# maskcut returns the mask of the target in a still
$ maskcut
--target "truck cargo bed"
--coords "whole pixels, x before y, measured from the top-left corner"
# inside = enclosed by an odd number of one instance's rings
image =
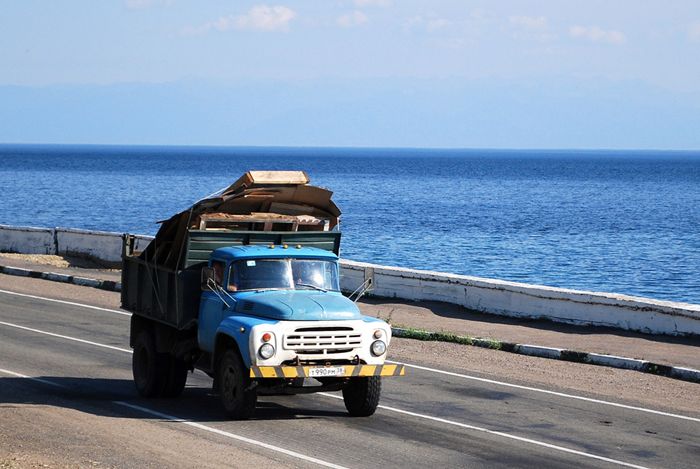
[[[201,291],[200,286],[201,268],[206,265],[212,251],[221,247],[252,244],[263,245],[299,245],[324,249],[338,254],[341,232],[317,231],[305,231],[297,232],[189,230],[187,234],[186,247],[178,264],[184,267],[179,270],[173,270],[156,264],[133,253],[129,238],[125,239],[122,274],[121,302],[123,308],[135,314],[167,324],[180,330],[192,327],[197,323]]]

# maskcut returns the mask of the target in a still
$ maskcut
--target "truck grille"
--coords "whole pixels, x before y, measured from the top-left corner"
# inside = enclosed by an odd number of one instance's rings
[[[351,327],[306,327],[297,329],[292,333],[284,336],[283,347],[286,349],[295,351],[299,354],[319,354],[328,355],[346,353],[351,351],[356,348],[361,346],[361,334],[357,332]]]

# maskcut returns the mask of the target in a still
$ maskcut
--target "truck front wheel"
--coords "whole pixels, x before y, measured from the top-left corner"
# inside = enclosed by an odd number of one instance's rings
[[[147,330],[142,330],[135,340],[132,361],[132,368],[134,380],[138,393],[144,397],[157,397],[161,395],[165,382],[165,365],[162,354],[157,353],[151,333]]]
[[[257,400],[257,392],[251,388],[251,380],[244,367],[238,354],[232,350],[227,350],[221,359],[218,371],[217,381],[221,400],[223,404],[226,414],[232,419],[241,420],[251,417],[254,412]]]
[[[342,392],[345,405],[348,412],[351,416],[363,417],[373,415],[378,407],[381,391],[381,381],[379,376],[352,378]]]

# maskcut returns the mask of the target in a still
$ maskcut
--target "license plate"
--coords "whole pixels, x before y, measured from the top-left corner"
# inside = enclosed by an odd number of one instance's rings
[[[345,373],[345,367],[333,367],[313,368],[309,369],[309,377],[320,377],[343,376]]]

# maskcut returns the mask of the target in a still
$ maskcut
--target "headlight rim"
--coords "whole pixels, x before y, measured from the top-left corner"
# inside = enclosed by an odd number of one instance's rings
[[[261,345],[258,350],[258,356],[265,360],[267,360],[271,358],[275,355],[276,351],[274,345],[268,342],[266,342]],[[269,355],[267,355],[262,351],[265,350],[269,350]]]
[[[370,347],[370,351],[374,357],[379,357],[385,354],[387,350],[387,344],[382,340],[377,340],[373,341]],[[381,353],[377,353],[377,351],[375,351],[375,345],[379,345],[377,344],[381,344]]]

